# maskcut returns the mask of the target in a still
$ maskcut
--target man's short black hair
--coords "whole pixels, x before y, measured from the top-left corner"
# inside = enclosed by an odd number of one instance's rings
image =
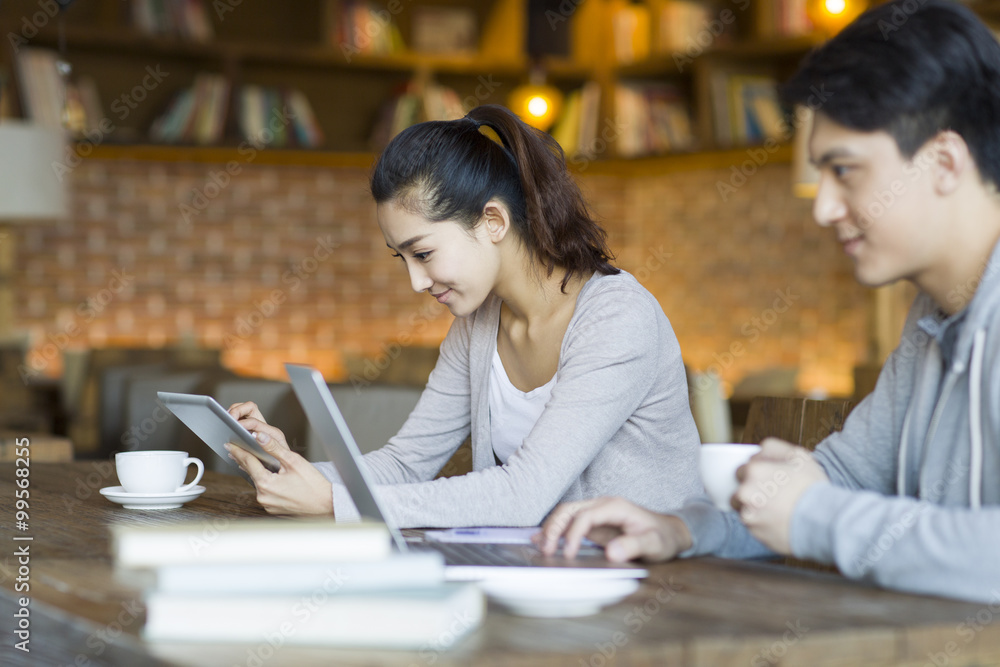
[[[1000,184],[1000,42],[972,11],[952,0],[893,0],[868,10],[832,39],[808,55],[793,78],[782,87],[782,96],[787,105],[807,104],[840,125],[862,132],[885,131],[894,138],[902,155],[908,160],[930,139],[943,130],[953,130],[965,140],[985,182]]]

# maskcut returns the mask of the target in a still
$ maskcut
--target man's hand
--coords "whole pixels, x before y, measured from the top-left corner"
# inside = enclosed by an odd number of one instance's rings
[[[281,463],[280,471],[273,473],[266,469],[255,456],[236,446],[226,444],[227,451],[240,468],[250,476],[257,490],[257,500],[269,513],[295,515],[332,515],[334,510],[332,503],[332,485],[310,462],[290,449],[281,430],[266,424],[257,406],[250,402],[235,404],[228,411],[249,431],[254,434],[263,449]]]
[[[637,506],[623,499],[606,497],[562,504],[553,511],[533,539],[545,555],[553,555],[557,550],[560,536],[564,536],[563,554],[568,558],[575,558],[584,536],[605,547],[605,554],[609,561],[619,562],[640,558],[651,561],[667,560],[688,549],[692,543],[690,534],[685,524],[677,517],[655,513]]]
[[[815,483],[828,481],[828,477],[808,450],[775,438],[767,438],[761,444],[762,450],[737,470],[737,478],[742,482],[733,497],[732,504],[751,533],[766,546],[776,552],[790,555],[790,528],[793,512],[803,493]]]

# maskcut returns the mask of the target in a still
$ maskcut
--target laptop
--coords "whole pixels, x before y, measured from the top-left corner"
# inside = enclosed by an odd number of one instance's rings
[[[372,481],[359,449],[321,373],[314,368],[292,364],[285,364],[293,388],[312,426],[318,435],[352,499],[362,517],[386,524],[396,549],[401,552],[432,549],[444,556],[446,580],[467,581],[517,574],[538,568],[548,568],[546,574],[600,579],[645,578],[649,573],[644,567],[629,563],[609,563],[599,547],[584,547],[576,558],[571,560],[558,556],[545,557],[534,545],[442,542],[426,541],[418,538],[408,541],[382,510]]]

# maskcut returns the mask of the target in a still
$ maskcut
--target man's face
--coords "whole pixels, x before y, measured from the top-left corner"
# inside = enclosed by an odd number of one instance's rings
[[[856,280],[868,286],[879,286],[901,279],[919,280],[920,275],[932,268],[941,251],[948,218],[933,188],[934,157],[932,141],[923,147],[909,161],[902,156],[894,139],[885,131],[859,132],[840,125],[821,113],[816,113],[810,144],[810,156],[821,172],[819,186],[813,210],[818,225],[834,228],[838,240],[854,262]]]

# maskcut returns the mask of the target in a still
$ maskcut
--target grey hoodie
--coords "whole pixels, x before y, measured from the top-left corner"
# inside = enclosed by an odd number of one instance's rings
[[[823,440],[814,455],[831,480],[808,489],[794,510],[789,538],[793,555],[836,565],[846,575],[894,589],[988,602],[1000,602],[1000,245],[996,246],[970,303],[956,315],[947,319],[929,296],[921,293],[912,305],[899,347],[888,358],[874,390],[849,416],[843,430]],[[691,530],[695,545],[681,556],[713,553],[725,557],[753,557],[769,552],[747,532],[735,512],[722,513],[700,498],[677,512]],[[958,286],[949,297],[959,306],[975,286]]]

